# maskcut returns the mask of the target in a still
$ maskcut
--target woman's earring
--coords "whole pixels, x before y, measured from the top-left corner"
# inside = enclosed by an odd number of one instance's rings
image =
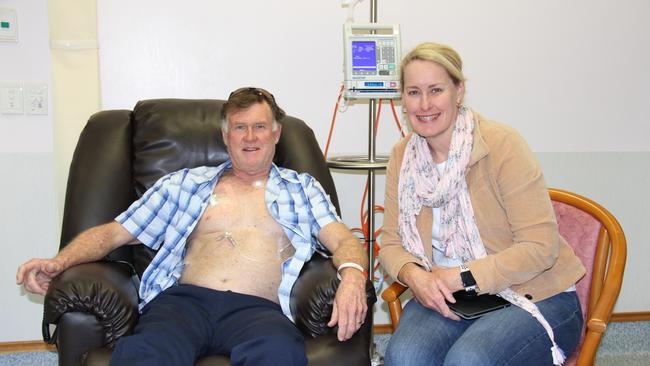
[[[461,101],[457,101],[456,105],[458,109],[459,108],[463,105],[462,104]]]

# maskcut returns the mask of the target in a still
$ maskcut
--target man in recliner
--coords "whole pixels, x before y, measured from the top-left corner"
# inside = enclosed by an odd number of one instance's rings
[[[217,167],[202,167],[181,170],[163,177],[114,221],[84,231],[52,259],[33,259],[20,266],[17,273],[17,282],[33,293],[45,294],[52,278],[70,266],[98,260],[120,246],[141,243],[159,251],[143,275],[139,288],[141,314],[133,335],[118,339],[111,360],[111,365],[191,365],[199,358],[216,354],[229,355],[232,365],[305,365],[306,361],[303,336],[293,324],[289,304],[291,289],[303,265],[318,250],[326,249],[333,253],[333,261],[341,277],[329,326],[338,325],[338,340],[347,340],[360,328],[367,311],[365,286],[367,262],[363,248],[341,221],[329,199],[318,182],[311,176],[276,166],[271,162],[282,131],[279,122],[285,115],[271,94],[261,88],[241,88],[232,93],[222,109],[222,134],[231,159]]]

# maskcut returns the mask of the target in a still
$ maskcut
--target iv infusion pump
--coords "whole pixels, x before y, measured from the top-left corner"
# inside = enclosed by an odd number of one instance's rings
[[[345,95],[346,99],[382,99],[391,98],[395,99],[400,97],[400,77],[399,64],[401,55],[399,25],[378,24],[374,23],[365,24],[347,23],[344,26],[344,73]]]

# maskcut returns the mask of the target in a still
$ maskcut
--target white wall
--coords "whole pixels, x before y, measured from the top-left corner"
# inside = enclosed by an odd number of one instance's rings
[[[650,256],[646,238],[650,237],[647,209],[650,203],[645,192],[650,176],[650,129],[645,106],[650,105],[650,24],[645,20],[650,4],[644,0],[628,0],[622,5],[612,0],[539,1],[509,0],[448,2],[379,0],[379,22],[400,23],[404,50],[426,40],[448,43],[459,51],[466,64],[468,103],[487,116],[509,124],[520,130],[540,159],[550,185],[580,192],[604,204],[618,216],[628,235],[629,257],[624,286],[615,311],[649,311],[650,301],[643,285],[648,272],[643,261]],[[226,98],[230,91],[240,86],[255,85],[269,89],[288,112],[309,122],[324,146],[342,74],[342,26],[347,14],[338,1],[293,0],[229,2],[202,0],[175,1],[167,0],[101,0],[97,2],[102,108],[130,108],[140,99],[163,97],[200,98]],[[11,209],[20,205],[13,199],[0,222],[13,224],[7,243],[38,243],[33,246],[13,245],[16,255],[7,260],[1,286],[8,294],[10,309],[32,306],[36,309],[1,315],[0,341],[40,338],[40,310],[37,298],[24,299],[12,283],[16,265],[26,257],[51,254],[56,248],[58,217],[40,211],[37,220],[47,224],[40,237],[25,241],[24,236],[35,235],[28,220],[9,219]],[[354,105],[338,117],[330,153],[365,153],[368,118],[367,105]],[[335,171],[334,175],[342,205],[344,219],[350,227],[358,227],[364,175]],[[45,0],[19,1],[0,0],[39,15],[31,28],[22,23],[20,35],[31,32],[46,41]],[[36,189],[28,184],[0,187],[23,194],[38,203],[52,204],[52,177],[46,177]],[[376,151],[386,153],[398,137],[388,109],[383,109]],[[0,80],[21,71],[27,75],[26,54],[19,52],[24,43],[10,48],[0,43],[0,51],[16,52],[10,69],[0,68]],[[3,167],[22,167],[29,159],[13,152],[0,161]],[[357,21],[367,22],[369,18],[368,1],[364,1],[355,12]],[[56,146],[71,146],[76,142],[70,134],[56,133]],[[51,146],[43,159],[41,172],[51,168]],[[377,202],[383,202],[383,177],[378,177]],[[0,123],[0,140],[8,129],[3,119]],[[375,321],[386,323],[385,313],[379,312]],[[11,141],[27,141],[27,131]],[[79,101],[71,97],[61,104],[74,105]],[[64,173],[57,171],[56,181],[64,181]],[[32,53],[41,46],[29,44]],[[34,191],[44,195],[34,198]]]
[[[0,290],[2,294],[2,311],[0,317],[0,342],[39,338],[42,313],[42,300],[40,296],[25,295],[24,291],[14,283],[17,266],[33,255],[48,256],[55,254],[57,249],[53,157],[53,134],[52,111],[50,107],[47,115],[12,115],[0,114],[0,169],[3,173],[0,182],[0,190],[3,194],[0,206],[0,235],[3,253],[0,257]],[[47,0],[22,1],[18,0],[0,0],[0,6],[17,9],[19,42],[0,42],[0,82],[45,83],[51,91],[51,71],[48,40]],[[47,104],[51,106],[51,97]]]
[[[484,114],[507,122],[520,129],[535,151],[650,151],[650,127],[640,109],[648,99],[650,53],[647,15],[650,4],[643,0],[626,1],[625,6],[605,0],[550,1],[516,0],[485,1],[474,0],[461,2],[409,1],[379,1],[379,21],[401,23],[403,47],[406,51],[422,41],[431,40],[451,44],[465,59],[469,102]],[[190,1],[182,8],[173,1],[139,1],[136,5],[124,0],[100,1],[98,5],[102,64],[101,71],[104,108],[131,107],[138,99],[165,96],[202,97],[226,97],[233,88],[250,84],[267,86],[288,110],[309,120],[324,138],[341,77],[341,29],[346,13],[338,1],[301,1],[297,0],[232,2]],[[349,134],[341,134],[334,145],[337,152],[359,140]],[[342,118],[347,127],[365,127],[365,111],[356,118]],[[368,21],[367,0],[356,11],[358,21]]]

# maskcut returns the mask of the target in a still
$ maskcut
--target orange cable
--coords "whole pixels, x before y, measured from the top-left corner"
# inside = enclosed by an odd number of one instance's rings
[[[375,138],[377,137],[377,136],[379,121],[381,115],[382,99],[379,99],[378,102],[378,106],[374,129],[373,133]]]
[[[391,107],[395,122],[396,122],[397,126],[398,129],[401,134],[402,137],[406,136],[399,121],[399,119],[396,112],[393,100],[391,99],[390,101]]]

